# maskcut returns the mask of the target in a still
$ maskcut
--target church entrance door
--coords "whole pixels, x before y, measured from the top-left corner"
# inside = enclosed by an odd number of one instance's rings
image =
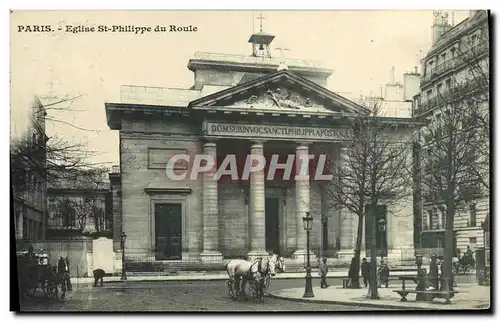
[[[266,198],[265,203],[265,221],[266,227],[265,231],[266,239],[266,251],[275,253],[280,255],[280,246],[279,242],[280,238],[279,219],[279,198]]]
[[[174,203],[168,204],[155,204],[155,233],[156,245],[155,254],[156,260],[182,260],[182,204]]]

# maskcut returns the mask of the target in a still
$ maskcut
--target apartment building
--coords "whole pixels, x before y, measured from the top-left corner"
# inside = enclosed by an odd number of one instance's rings
[[[414,97],[413,116],[428,121],[428,125],[418,133],[422,149],[432,144],[428,130],[433,126],[440,126],[443,122],[445,107],[453,106],[452,100],[462,99],[466,104],[470,101],[480,102],[480,107],[484,112],[489,113],[489,42],[488,13],[483,10],[471,10],[468,18],[454,26],[448,24],[448,12],[434,11],[433,40],[433,45],[422,62],[422,76],[420,86],[420,93]],[[414,208],[415,218],[415,246],[422,248],[443,248],[446,219],[446,208],[443,201],[437,193],[427,193],[423,185],[417,182]],[[472,249],[484,246],[484,238],[481,226],[489,212],[489,188],[478,186],[469,189],[469,197],[465,198],[455,215],[454,225],[455,235],[455,248],[463,252],[469,245]],[[422,171],[422,179],[425,179],[425,168],[418,168],[417,171]],[[485,175],[484,180],[489,183],[489,175]],[[482,100],[469,98],[481,96]]]

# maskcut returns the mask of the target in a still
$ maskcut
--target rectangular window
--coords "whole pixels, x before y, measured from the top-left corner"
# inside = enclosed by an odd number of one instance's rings
[[[451,89],[452,85],[452,80],[450,79],[448,79],[445,81],[446,87],[447,90]]]
[[[471,203],[469,206],[469,212],[470,218],[469,222],[471,227],[475,227],[477,223],[476,218],[476,205],[475,203]]]
[[[428,100],[432,98],[432,90],[428,90],[426,93],[427,98]]]
[[[440,83],[436,85],[436,90],[438,97],[442,94],[442,83]]]
[[[43,236],[42,229],[42,224],[43,223],[39,222],[39,225],[37,238],[40,240],[42,240],[42,234]]]
[[[428,226],[429,230],[432,230],[433,228],[433,223],[434,215],[433,210],[429,210],[428,213],[429,213],[429,217]]]
[[[450,47],[450,51],[452,58],[455,58],[456,57],[458,52],[457,51],[457,47],[455,46],[451,48]]]
[[[28,239],[28,220],[27,218],[23,216],[22,238],[24,239]]]
[[[473,46],[477,45],[478,41],[478,35],[472,35],[471,40],[471,45]]]
[[[477,238],[475,237],[470,237],[469,240],[469,245],[471,249],[472,250],[476,248],[477,246]]]

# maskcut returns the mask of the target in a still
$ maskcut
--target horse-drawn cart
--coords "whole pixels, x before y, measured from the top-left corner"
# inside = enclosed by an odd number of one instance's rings
[[[49,265],[49,254],[42,250],[40,252],[34,253],[30,251],[18,253],[17,260],[18,266],[19,292],[22,299],[28,299],[33,298],[39,291],[46,298],[50,300],[59,299],[64,299],[66,289],[57,270],[57,267]],[[59,297],[59,293],[61,293],[61,297]]]

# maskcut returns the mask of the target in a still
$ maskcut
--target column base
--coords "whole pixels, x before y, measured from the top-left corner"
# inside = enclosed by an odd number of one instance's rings
[[[305,250],[296,250],[292,255],[292,259],[296,261],[298,263],[302,263],[306,264],[307,262],[307,251]],[[317,256],[311,249],[310,254],[310,260],[311,264],[312,264],[317,261]]]
[[[339,263],[350,265],[351,262],[354,257],[354,250],[344,249],[341,250],[337,252],[337,256]],[[361,258],[364,257],[363,255]]]
[[[203,251],[200,255],[201,261],[204,263],[217,263],[223,261],[223,256],[220,252],[216,251]]]
[[[253,261],[258,258],[265,257],[269,256],[269,253],[267,251],[263,250],[253,250],[249,252],[248,252],[247,256],[247,260],[249,261]]]

